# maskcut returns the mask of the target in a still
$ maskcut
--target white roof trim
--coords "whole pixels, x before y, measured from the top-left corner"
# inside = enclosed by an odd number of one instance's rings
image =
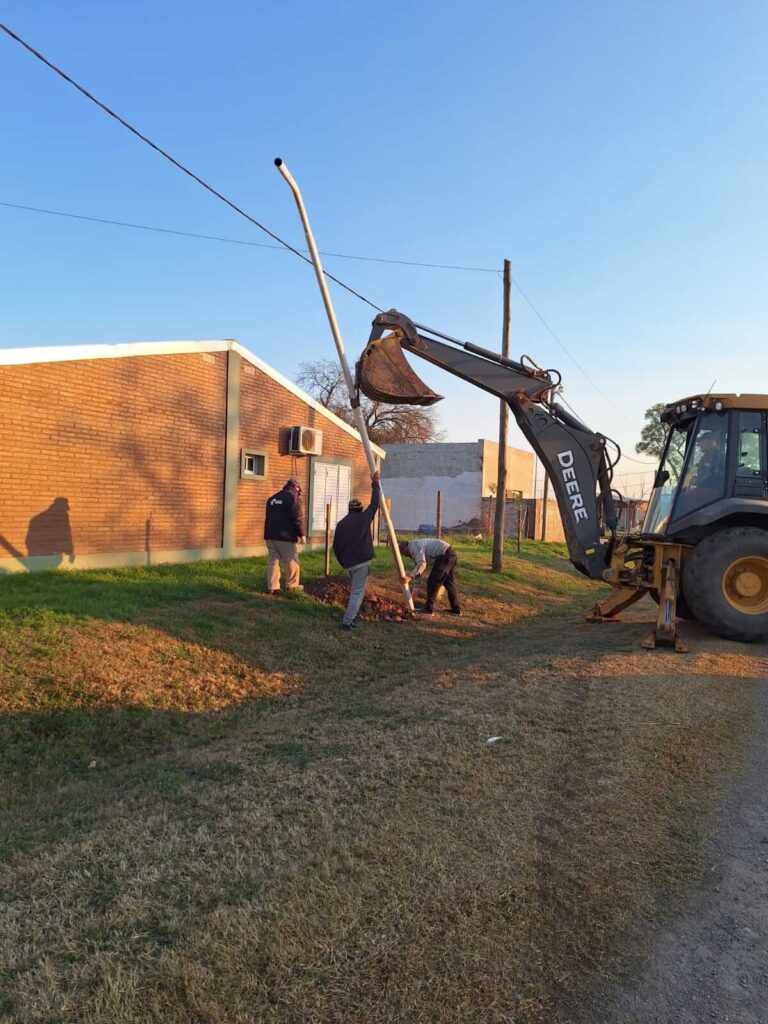
[[[247,349],[235,340],[210,340],[206,341],[177,341],[137,342],[113,344],[101,344],[5,349],[0,348],[0,366],[8,366],[65,361],[161,355],[234,351],[276,382],[358,441],[362,441],[359,433],[292,382]],[[371,448],[382,458],[387,457],[384,449],[372,443]]]

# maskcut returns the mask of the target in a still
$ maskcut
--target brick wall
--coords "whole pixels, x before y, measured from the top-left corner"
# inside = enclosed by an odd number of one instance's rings
[[[0,367],[0,451],[3,455],[0,482],[0,561],[35,556],[78,556],[128,552],[158,552],[183,549],[221,548],[226,447],[227,351],[78,360]],[[288,427],[301,424],[321,428],[324,438],[323,455],[351,461],[354,493],[365,501],[371,493],[367,466],[361,444],[244,358],[241,364],[240,446],[267,453],[266,480],[238,479],[235,544],[242,547],[262,546],[265,501],[292,475],[300,479],[308,502],[310,457],[288,456]]]
[[[295,477],[302,482],[304,506],[309,502],[311,457],[288,455],[288,429],[292,426],[303,425],[323,430],[323,456],[348,458],[352,465],[353,494],[367,503],[370,497],[370,476],[361,443],[254,366],[243,361],[241,369],[240,422],[240,449],[250,448],[267,453],[266,479],[240,479],[238,484],[236,544],[243,547],[262,544],[265,503],[269,496],[281,488],[288,478]]]
[[[543,539],[549,542],[565,542],[565,533],[557,502],[551,499],[547,500],[546,535],[542,538],[542,534],[544,503],[542,499],[531,499],[529,503],[529,512],[528,516],[529,528],[529,535],[535,539]]]
[[[135,551],[221,546],[226,402],[226,352],[97,359],[0,367],[0,451],[2,455],[2,485],[0,489],[0,557]]]

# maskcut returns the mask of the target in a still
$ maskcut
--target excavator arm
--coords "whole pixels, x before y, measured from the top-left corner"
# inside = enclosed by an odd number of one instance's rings
[[[544,465],[558,503],[571,560],[576,568],[590,578],[602,579],[613,549],[617,519],[611,488],[612,465],[606,451],[607,438],[592,431],[553,399],[560,378],[557,371],[543,370],[524,357],[519,362],[417,324],[394,309],[375,317],[369,341],[356,366],[358,391],[377,401],[396,404],[431,405],[442,398],[421,381],[403,356],[406,351],[508,402],[520,429]]]

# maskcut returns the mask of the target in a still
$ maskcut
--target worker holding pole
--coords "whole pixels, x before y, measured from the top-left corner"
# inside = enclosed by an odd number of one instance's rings
[[[322,298],[336,347],[340,365],[347,387],[350,402],[372,477],[377,471],[376,461],[368,435],[366,424],[347,359],[344,346],[324,272],[301,193],[297,184],[281,159],[276,157],[275,164],[292,191],[300,216]],[[380,505],[386,524],[395,566],[402,588],[404,605],[411,612],[415,611],[410,591],[394,528],[386,501],[380,500]],[[380,499],[384,497],[380,484]]]
[[[375,555],[372,538],[372,524],[379,507],[380,495],[380,477],[377,471],[371,476],[372,486],[371,501],[366,509],[358,499],[349,500],[348,514],[337,523],[333,543],[333,551],[341,566],[349,572],[351,580],[350,596],[342,621],[342,627],[346,632],[356,627],[356,619],[363,601],[371,564]]]

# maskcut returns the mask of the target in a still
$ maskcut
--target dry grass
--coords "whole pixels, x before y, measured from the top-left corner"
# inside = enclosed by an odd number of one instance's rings
[[[600,989],[642,953],[645,931],[681,901],[695,880],[709,812],[738,772],[752,724],[755,678],[766,675],[766,659],[752,649],[696,638],[692,657],[637,651],[645,623],[603,629],[580,624],[576,609],[593,601],[592,587],[535,549],[499,580],[482,569],[487,551],[466,549],[460,581],[470,615],[399,626],[364,624],[353,637],[339,633],[335,613],[306,600],[270,601],[257,593],[262,566],[233,565],[230,579],[194,587],[178,573],[154,605],[137,593],[130,608],[106,601],[109,614],[83,616],[52,594],[48,606],[19,599],[18,583],[0,583],[8,624],[1,633],[4,764],[0,928],[0,1020],[12,1024],[163,1022],[169,1024],[472,1022],[499,1024],[581,1020]]]

